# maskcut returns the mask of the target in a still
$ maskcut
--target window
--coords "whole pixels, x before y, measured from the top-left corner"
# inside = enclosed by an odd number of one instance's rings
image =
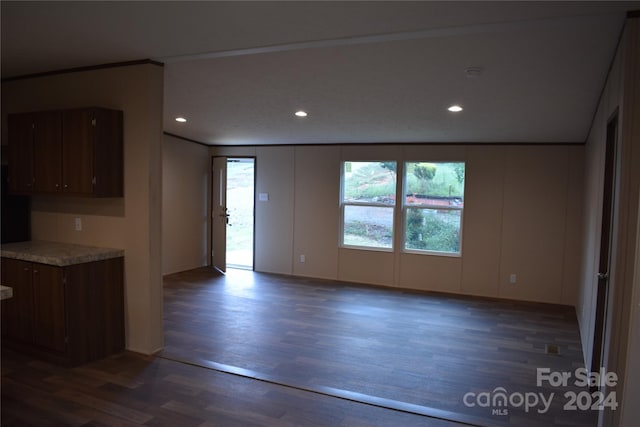
[[[365,249],[392,250],[394,240],[397,173],[403,175],[402,188],[402,213],[403,223],[398,225],[398,231],[402,230],[403,250],[407,252],[446,255],[461,255],[462,222],[464,205],[465,162],[406,162],[398,173],[398,164],[393,161],[366,162],[362,161],[344,161],[342,165],[341,194],[341,246]]]
[[[404,247],[405,251],[413,251],[430,252],[459,255],[461,251],[461,230],[464,202],[465,162],[448,163],[406,162],[404,170],[404,216],[405,222]]]
[[[342,246],[373,248],[385,250],[393,248],[394,217],[396,194],[396,162],[367,162],[345,161],[342,165],[342,185],[341,198],[342,220]]]

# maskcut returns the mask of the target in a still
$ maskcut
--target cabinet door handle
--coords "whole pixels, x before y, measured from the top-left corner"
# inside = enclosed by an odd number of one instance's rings
[[[33,272],[37,274],[39,271],[34,269]]]
[[[59,188],[60,185],[56,183],[55,186],[55,188]]]
[[[69,188],[68,184],[64,184],[64,188],[66,189]]]
[[[29,271],[31,270],[27,267],[24,267],[23,270],[25,271]]]

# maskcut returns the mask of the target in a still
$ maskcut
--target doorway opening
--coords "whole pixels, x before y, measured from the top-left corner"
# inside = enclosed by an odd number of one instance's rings
[[[227,158],[226,190],[227,204],[227,212],[229,216],[226,235],[226,267],[249,269],[253,270],[254,260],[254,205],[255,171],[255,158]]]

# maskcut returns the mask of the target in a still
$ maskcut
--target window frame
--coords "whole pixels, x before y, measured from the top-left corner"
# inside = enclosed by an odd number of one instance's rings
[[[398,175],[400,162],[396,160],[341,160],[340,171],[340,183],[339,206],[340,210],[339,229],[339,247],[346,249],[365,250],[391,253],[395,252],[395,245],[397,238],[396,230],[397,220],[396,220],[398,201]],[[385,162],[392,162],[396,164],[394,192],[394,203],[390,204],[371,202],[354,202],[345,200],[345,167],[346,163],[383,163]],[[345,206],[372,207],[380,207],[392,210],[392,218],[391,229],[392,235],[390,247],[352,245],[344,242],[345,232]]]
[[[440,256],[458,258],[462,257],[464,223],[464,201],[466,197],[466,161],[462,160],[439,160],[435,161],[417,160],[404,160],[402,163],[402,199],[401,203],[402,221],[401,244],[401,253],[423,255]],[[464,194],[462,207],[425,205],[412,205],[406,203],[406,194],[408,189],[407,182],[408,163],[431,163],[435,164],[442,163],[463,163],[465,166]],[[433,250],[407,248],[407,218],[409,209],[415,209],[441,211],[460,211],[460,227],[459,236],[460,243],[458,252],[437,251]]]

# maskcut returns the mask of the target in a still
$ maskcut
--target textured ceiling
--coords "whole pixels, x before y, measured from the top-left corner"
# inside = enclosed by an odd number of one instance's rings
[[[384,2],[2,2],[2,77],[6,77],[81,66],[151,58],[165,63],[165,131],[209,144],[255,144],[411,142],[580,142],[585,139],[627,11],[640,8],[637,2]],[[482,77],[466,78],[465,69],[471,66],[483,67]],[[460,103],[466,110],[456,115],[445,110],[451,103]],[[302,120],[292,114],[298,109],[306,109],[310,115]],[[181,125],[173,119],[180,114],[189,120]]]

